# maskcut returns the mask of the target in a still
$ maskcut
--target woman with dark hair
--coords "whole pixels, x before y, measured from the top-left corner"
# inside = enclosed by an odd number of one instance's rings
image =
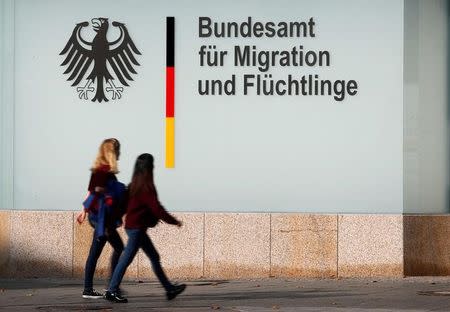
[[[128,301],[120,292],[119,287],[126,270],[133,260],[139,248],[141,247],[150,260],[155,274],[166,291],[167,300],[172,300],[186,288],[186,284],[174,285],[170,283],[163,270],[160,263],[160,257],[151,240],[147,233],[148,227],[153,227],[161,220],[167,223],[181,227],[182,223],[169,214],[159,202],[153,178],[154,159],[152,155],[148,154],[142,154],[137,158],[134,169],[132,180],[129,186],[129,194],[125,224],[125,229],[128,236],[128,242],[113,273],[108,289],[105,294],[105,299],[115,302],[124,303]]]

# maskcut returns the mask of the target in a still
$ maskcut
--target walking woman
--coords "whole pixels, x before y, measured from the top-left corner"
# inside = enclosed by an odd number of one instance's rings
[[[98,154],[91,169],[91,175],[88,190],[88,196],[84,203],[84,209],[78,214],[77,219],[79,224],[83,223],[87,213],[89,222],[94,229],[92,241],[88,257],[86,261],[85,270],[84,290],[82,296],[84,298],[93,299],[102,298],[104,295],[96,291],[93,287],[93,278],[98,259],[106,243],[109,242],[113,248],[110,264],[111,276],[117,264],[124,247],[123,243],[116,229],[121,223],[122,217],[125,211],[126,203],[126,190],[125,185],[117,181],[116,175],[118,172],[117,162],[120,156],[120,144],[117,139],[111,138],[103,141],[99,148]]]
[[[142,154],[137,159],[135,165],[131,183],[129,186],[129,194],[125,224],[125,229],[128,236],[128,242],[110,281],[109,288],[105,294],[105,299],[115,302],[124,303],[128,301],[119,291],[119,286],[127,268],[134,258],[139,248],[141,247],[151,262],[153,270],[166,292],[167,300],[172,300],[186,288],[185,284],[177,285],[173,285],[166,276],[160,264],[160,257],[151,240],[147,233],[147,227],[153,227],[161,220],[167,223],[181,227],[182,223],[165,211],[158,199],[153,177],[154,160],[152,155],[148,154]]]

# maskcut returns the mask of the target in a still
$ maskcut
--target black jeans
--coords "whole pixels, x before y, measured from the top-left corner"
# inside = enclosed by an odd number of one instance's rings
[[[110,278],[117,265],[120,256],[124,248],[124,245],[116,229],[108,229],[108,235],[101,239],[95,238],[95,230],[93,234],[93,238],[88,257],[86,261],[85,270],[85,277],[84,286],[85,290],[91,290],[93,287],[93,279],[98,259],[106,243],[109,242],[113,248],[113,252],[111,256],[110,265]],[[91,225],[95,227],[97,225],[90,220]]]
[[[144,252],[150,260],[155,274],[166,291],[170,290],[174,287],[169,281],[162,268],[160,262],[160,257],[158,253],[146,232],[146,229],[126,229],[128,237],[128,242],[123,253],[120,258],[117,266],[112,275],[108,290],[112,292],[118,291],[121,282],[127,268],[133,260],[139,248],[142,248]]]

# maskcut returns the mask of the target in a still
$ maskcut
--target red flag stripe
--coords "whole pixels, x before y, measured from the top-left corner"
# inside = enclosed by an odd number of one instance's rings
[[[166,117],[174,117],[175,113],[174,105],[175,75],[175,68],[173,67],[167,67],[166,70]]]

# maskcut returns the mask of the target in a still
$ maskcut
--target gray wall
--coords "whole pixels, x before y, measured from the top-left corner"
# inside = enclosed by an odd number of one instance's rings
[[[404,91],[404,181],[405,188],[404,209],[405,213],[448,213],[448,178],[449,174],[448,159],[448,59],[448,1],[444,0],[423,1],[415,0],[406,0],[405,5],[405,39],[404,78],[405,82]]]
[[[14,0],[1,0],[0,3],[0,209],[13,209],[13,181],[14,174],[13,170],[14,156],[13,150],[14,130],[14,36]]]
[[[230,1],[224,2],[198,1],[191,3],[180,1],[132,1],[127,3],[106,1],[19,1],[15,2],[15,69],[9,73],[15,75],[14,116],[14,141],[14,209],[63,210],[78,209],[85,192],[90,166],[102,138],[114,136],[123,142],[120,179],[128,183],[134,158],[142,152],[152,152],[156,158],[156,180],[162,200],[171,211],[274,211],[361,213],[401,213],[403,209],[403,0],[291,1]],[[238,95],[231,97],[202,97],[196,94],[197,79],[225,77],[235,73],[258,73],[253,69],[234,69],[228,64],[222,69],[201,68],[198,64],[198,48],[203,44],[215,44],[224,50],[235,44],[255,44],[262,48],[280,49],[302,44],[307,48],[331,50],[332,66],[328,68],[307,68],[273,69],[272,73],[276,78],[313,73],[329,79],[356,79],[360,85],[358,95],[339,103],[328,97],[263,97]],[[113,20],[124,21],[142,54],[136,78],[121,100],[102,104],[79,100],[75,91],[63,77],[62,58],[58,54],[64,46],[75,24],[99,16],[106,16]],[[201,39],[197,37],[197,17],[203,15],[227,21],[240,21],[250,16],[260,20],[288,21],[315,17],[317,24],[317,37],[313,39]],[[177,20],[176,169],[164,169],[164,114],[165,16],[175,16]]]

